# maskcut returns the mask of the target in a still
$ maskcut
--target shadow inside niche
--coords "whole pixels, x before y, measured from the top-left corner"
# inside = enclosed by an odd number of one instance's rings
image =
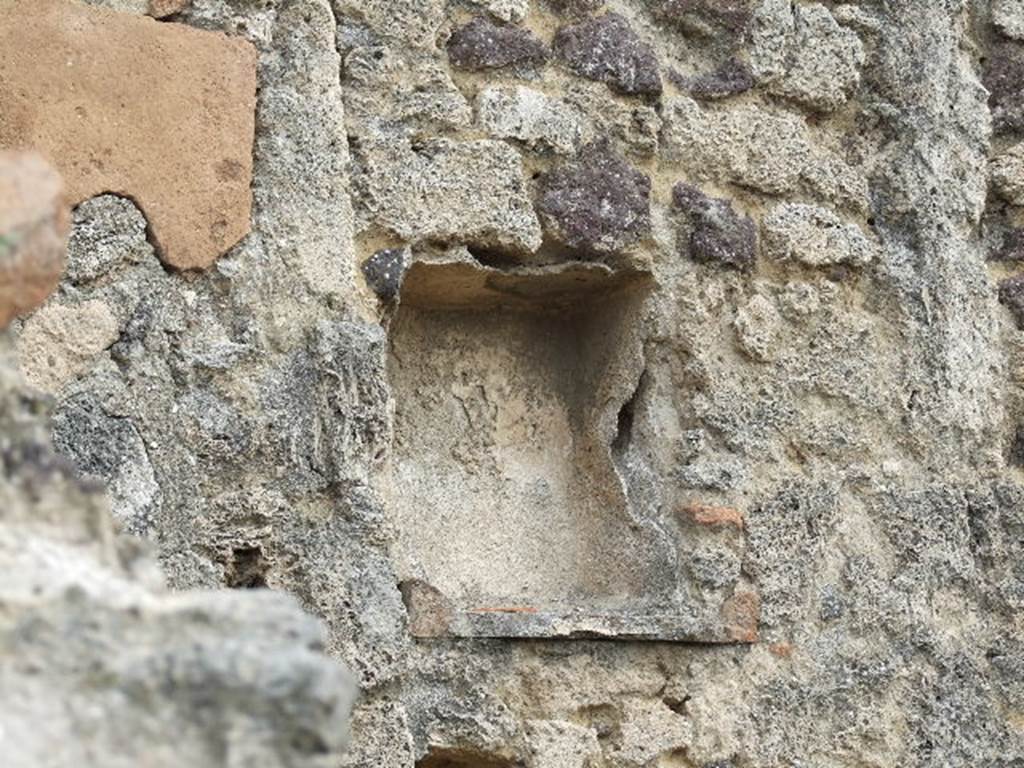
[[[225,571],[226,587],[237,589],[258,589],[267,588],[267,575],[269,571],[269,564],[264,555],[262,548],[258,546],[238,547],[233,549]]]

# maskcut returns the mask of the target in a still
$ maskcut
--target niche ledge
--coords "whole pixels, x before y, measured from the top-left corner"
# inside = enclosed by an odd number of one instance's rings
[[[690,514],[684,509],[641,514],[633,508],[612,447],[623,427],[619,412],[634,398],[642,375],[645,307],[654,283],[649,273],[578,262],[550,267],[490,268],[468,257],[414,262],[405,274],[390,331],[389,375],[395,400],[395,438],[388,499],[397,531],[393,554],[414,637],[426,638],[622,638],[719,643],[757,640],[758,600],[740,578],[743,542],[742,521]],[[721,562],[713,579],[702,578],[693,563]]]

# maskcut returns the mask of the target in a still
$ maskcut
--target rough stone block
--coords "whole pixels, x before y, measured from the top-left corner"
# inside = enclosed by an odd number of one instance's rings
[[[810,108],[826,112],[833,111],[845,103],[860,81],[860,71],[866,55],[859,37],[853,30],[840,26],[826,7],[818,3],[806,6],[795,5],[795,31],[790,40],[787,65],[784,75],[770,86],[771,91]]]
[[[741,270],[750,268],[756,259],[757,251],[757,231],[753,220],[748,216],[736,212],[730,201],[709,197],[693,186],[680,181],[673,189],[673,204],[689,217],[689,237],[680,246],[680,255],[687,255],[700,263],[712,263]]]
[[[655,5],[654,13],[660,20],[677,25],[686,32],[702,36],[725,35],[736,36],[742,33],[751,22],[754,0],[659,0]]]
[[[771,258],[782,260],[794,260],[813,267],[821,267],[838,265],[863,266],[873,261],[876,248],[857,225],[845,222],[832,212],[817,206],[797,203],[784,203],[773,208],[765,217],[763,223],[765,253]]]
[[[577,159],[565,163],[540,178],[537,209],[541,215],[546,231],[567,247],[586,253],[599,254],[617,253],[641,240],[650,232],[649,200],[651,185],[650,178],[630,165],[612,149],[608,142],[596,142],[584,148]]]
[[[1020,45],[1006,43],[993,49],[985,61],[982,80],[985,87],[989,92],[989,104],[992,114],[993,127],[998,132],[1024,132],[1024,51]]]
[[[989,257],[991,260],[996,261],[1019,262],[1024,260],[1024,228],[1014,228],[1005,233],[1002,238],[1000,246]]]
[[[380,137],[394,131],[394,125],[403,125],[408,133],[427,133],[469,127],[472,121],[470,104],[454,83],[443,57],[434,52],[374,45],[359,45],[346,54],[343,64],[344,129],[350,137]]]
[[[160,490],[144,443],[137,427],[130,418],[111,415],[95,397],[89,394],[82,394],[63,401],[54,416],[53,437],[55,447],[59,454],[73,462],[80,477],[105,484],[111,499],[111,514],[130,534],[143,535],[152,530],[158,516]]]
[[[522,161],[517,152],[504,142],[487,140],[459,141],[437,139],[415,145],[403,140],[364,143],[360,150],[361,174],[357,179],[363,193],[359,201],[367,210],[373,221],[411,243],[430,240],[461,243],[507,251],[519,256],[534,252],[541,244],[540,226],[527,194]]]
[[[609,139],[629,153],[645,157],[653,156],[658,151],[662,122],[658,109],[645,103],[624,104],[622,99],[617,97],[603,84],[581,80],[568,85],[564,98],[566,102],[580,111],[593,126],[595,136]]]
[[[599,17],[561,28],[556,35],[553,44],[555,55],[574,72],[584,77],[605,83],[623,93],[631,95],[658,95],[662,89],[658,60],[653,48],[639,37],[625,18],[615,13],[607,13]]]
[[[996,155],[990,162],[991,181],[996,191],[1008,202],[1014,205],[1024,206],[1024,141]]]
[[[805,122],[795,115],[750,105],[738,106],[728,111],[704,110],[692,99],[685,97],[670,101],[665,110],[664,155],[682,162],[691,179],[734,183],[772,195],[786,195],[804,191],[846,208],[861,211],[867,208],[867,182],[861,172],[830,151],[814,143]]]
[[[1019,40],[1024,40],[1024,0],[993,0],[992,7],[992,16],[993,22],[999,31],[1006,36]]]
[[[439,29],[445,19],[443,0],[332,0],[335,15],[343,21],[347,18],[357,19],[369,29],[377,39],[382,40],[396,47],[409,47],[421,50],[430,50],[434,48]]]
[[[714,70],[691,77],[684,77],[674,70],[669,74],[672,81],[681,89],[688,92],[698,100],[713,100],[722,99],[748,91],[756,85],[756,80],[749,66],[740,59],[730,58]]]
[[[50,303],[33,314],[26,322],[18,341],[18,352],[24,377],[33,386],[45,392],[54,393],[68,381],[88,370],[98,355],[118,340],[119,323],[110,306],[101,300],[90,300],[79,304]]]
[[[1008,309],[1014,318],[1018,329],[1024,330],[1024,274],[1003,280],[999,283],[998,290],[999,301]]]
[[[68,246],[67,280],[76,285],[89,284],[102,278],[121,267],[140,263],[155,253],[147,239],[145,218],[135,205],[128,199],[112,195],[103,195],[83,202],[75,209],[73,215],[73,226]]]
[[[476,5],[482,7],[499,20],[506,23],[519,23],[525,18],[529,10],[529,0],[471,0]]]
[[[482,16],[475,18],[453,32],[446,45],[449,59],[453,67],[461,69],[481,70],[505,68],[538,68],[547,61],[549,54],[546,46],[529,31],[512,26],[497,24]]]
[[[514,138],[535,149],[547,149],[562,154],[573,154],[581,145],[585,135],[592,133],[587,121],[579,111],[561,100],[524,86],[500,86],[483,88],[479,93],[476,102],[477,121],[491,135],[497,138]]]

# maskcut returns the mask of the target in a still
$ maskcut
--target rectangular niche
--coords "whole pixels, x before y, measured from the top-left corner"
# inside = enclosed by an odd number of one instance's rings
[[[634,516],[612,452],[623,406],[637,388],[642,369],[642,309],[652,283],[649,274],[588,263],[497,271],[470,260],[413,263],[403,281],[399,308],[392,322],[389,371],[396,407],[389,504],[398,530],[394,554],[413,634],[422,637],[622,637],[720,642],[752,639],[736,629],[735,611],[715,596],[710,601],[683,581],[678,550],[687,540],[673,527]]]

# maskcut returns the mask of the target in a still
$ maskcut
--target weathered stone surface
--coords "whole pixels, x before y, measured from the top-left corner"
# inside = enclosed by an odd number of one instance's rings
[[[685,31],[694,34],[708,36],[719,34],[740,35],[751,21],[752,10],[755,4],[752,0],[659,0],[655,5],[655,14],[661,20],[678,25]]]
[[[322,654],[322,634],[316,620],[301,612],[291,598],[269,593],[167,593],[152,557],[138,542],[116,534],[96,485],[84,486],[50,450],[38,406],[13,376],[8,337],[0,337],[0,550],[0,562],[8,576],[0,590],[0,689],[0,718],[5,726],[4,761],[11,768],[150,765],[160,768],[183,768],[188,765],[229,766],[242,754],[248,763],[327,768],[337,759],[347,739],[347,716],[354,695],[348,673]]]
[[[989,255],[990,259],[996,261],[1004,261],[1015,262],[1024,261],[1024,228],[1014,228],[1005,233],[1001,240],[1000,246],[995,251]]]
[[[785,74],[770,86],[771,91],[808,107],[825,112],[834,110],[845,103],[860,81],[860,70],[865,60],[865,51],[857,34],[850,29],[840,26],[826,7],[819,4],[795,5],[794,33],[790,41]]]
[[[623,93],[631,95],[658,95],[662,89],[657,56],[653,48],[639,37],[625,18],[618,14],[609,12],[601,16],[561,28],[555,37],[553,47],[555,55],[574,72],[584,77],[605,83]]]
[[[460,141],[437,139],[418,145],[406,141],[368,142],[360,148],[360,173],[356,180],[364,192],[360,200],[373,221],[407,241],[435,240],[460,242],[522,254],[535,251],[541,243],[540,226],[526,193],[526,186],[521,159],[513,149],[503,142],[486,140]]]
[[[126,12],[138,14],[147,14],[155,18],[164,18],[183,11],[192,0],[83,0],[88,5],[102,7],[121,12]]]
[[[702,263],[711,263],[743,270],[753,266],[757,253],[757,231],[753,220],[749,216],[735,212],[731,201],[709,197],[693,186],[680,182],[673,187],[673,201],[676,207],[684,212],[689,220],[688,235],[680,244],[680,253]]]
[[[347,16],[357,20],[370,29],[377,38],[399,46],[426,50],[434,48],[438,31],[444,20],[444,3],[440,0],[330,0],[335,14],[343,21]]]
[[[537,38],[525,29],[494,23],[481,15],[453,32],[446,45],[449,59],[454,67],[462,69],[532,68],[541,67],[547,60],[549,55],[546,46]]]
[[[484,8],[494,17],[504,22],[519,23],[525,18],[529,9],[529,5],[528,0],[471,0],[474,4]]]
[[[53,419],[53,439],[56,452],[73,462],[80,478],[104,484],[109,494],[113,518],[128,532],[141,536],[153,530],[160,511],[160,490],[140,432],[130,418],[110,414],[96,398],[88,394],[81,394],[62,402]]]
[[[486,87],[479,92],[476,102],[477,121],[491,135],[497,138],[512,138],[525,142],[530,148],[551,150],[561,154],[574,154],[592,131],[586,120],[578,110],[559,99],[548,96],[541,92],[522,86]]]
[[[622,99],[617,98],[602,84],[584,81],[571,84],[564,97],[565,101],[580,111],[593,126],[595,136],[610,139],[630,153],[645,157],[653,155],[658,149],[662,123],[658,110],[650,105],[640,103],[624,104]]]
[[[12,0],[0,7],[0,97],[5,106],[0,128],[0,148],[35,148],[54,164],[63,176],[73,203],[107,192],[133,197],[144,211],[164,262],[178,269],[206,268],[249,231],[255,92],[255,52],[247,42],[63,0]]]
[[[871,262],[875,255],[875,247],[858,226],[843,221],[832,212],[817,206],[802,204],[779,204],[764,217],[763,225],[765,253],[771,258],[782,260],[794,260],[813,267],[840,265],[863,266]]]
[[[1020,142],[992,158],[990,165],[992,183],[996,190],[1006,201],[1015,205],[1024,205],[1024,142]]]
[[[150,0],[149,7],[149,14],[157,18],[164,18],[183,11],[188,7],[192,0]]]
[[[802,120],[791,114],[766,110],[755,106],[741,106],[727,112],[704,110],[690,98],[671,100],[666,109],[664,138],[667,154],[683,163],[693,179],[729,182],[775,195],[790,194],[803,190],[844,207],[862,211],[866,205],[867,181],[857,170],[826,149],[816,145]]]
[[[60,177],[37,155],[0,152],[0,330],[4,329],[13,318],[35,308],[52,292],[59,282],[65,261],[65,245],[69,220],[69,212],[63,197],[63,188]]]
[[[751,69],[759,83],[764,83],[770,92],[784,97],[801,106],[820,112],[831,112],[846,102],[859,85],[866,54],[858,34],[850,27],[865,26],[857,23],[841,24],[829,9],[819,3],[804,5],[791,3],[787,0],[764,0],[755,11],[749,34],[748,56]],[[839,15],[850,6],[841,6],[834,9]],[[865,21],[869,33],[878,30]],[[864,19],[854,13],[855,19]]]
[[[377,251],[361,265],[361,269],[368,284],[382,301],[391,301],[398,296],[405,272],[410,262],[410,254],[408,248],[390,248]]]
[[[999,282],[998,292],[999,300],[1010,312],[1014,318],[1018,329],[1024,330],[1024,275],[1019,275]]]
[[[748,60],[753,73],[759,82],[774,81],[784,75],[789,63],[792,43],[796,33],[796,20],[794,12],[794,4],[786,0],[762,0],[754,12],[748,32]]]
[[[76,305],[49,303],[29,318],[19,338],[17,347],[22,370],[29,384],[45,392],[55,393],[63,384],[90,368],[98,354],[112,345],[119,336],[119,325],[111,307],[100,300],[90,300]]]
[[[1008,37],[1024,41],[1024,0],[993,0],[992,7],[992,18],[995,25],[1000,32]]]
[[[1018,44],[1003,44],[991,52],[984,65],[983,84],[989,92],[989,105],[992,112],[993,127],[998,132],[1024,132],[1024,52]]]
[[[289,268],[281,274],[265,271],[245,289],[258,297],[252,302],[275,317],[281,313],[261,298],[271,285],[299,301],[292,274],[314,294],[340,300],[355,288],[357,262],[354,244],[354,218],[350,194],[347,117],[338,72],[342,63],[338,52],[335,17],[329,0],[294,0],[270,10],[253,7],[240,15],[214,16],[216,27],[235,34],[239,28],[246,29],[251,38],[263,45],[260,69],[253,184],[254,226],[258,234],[247,251],[246,258],[278,260]],[[193,13],[211,12],[205,2],[203,8],[195,7]],[[213,5],[223,14],[223,6]]]
[[[580,17],[587,16],[601,9],[605,4],[604,0],[549,0],[550,5],[558,13],[570,17]]]
[[[547,232],[562,244],[574,250],[601,255],[619,252],[643,239],[650,230],[650,198],[651,183],[649,177],[630,165],[605,142],[597,142],[584,147],[577,159],[563,164],[540,178],[537,206]]]
[[[146,220],[136,206],[128,199],[112,195],[103,195],[84,202],[74,210],[72,235],[68,243],[67,279],[78,286],[103,278],[123,265],[140,263],[155,252],[146,237]]]
[[[750,68],[746,63],[736,58],[730,58],[714,70],[692,77],[684,77],[674,70],[669,74],[672,81],[680,88],[700,100],[716,100],[746,92],[756,85],[756,81]]]
[[[370,45],[355,45],[345,56],[343,64],[344,76],[342,83],[345,105],[344,127],[350,137],[377,136],[394,130],[394,124],[402,124],[412,131],[433,131],[468,127],[472,121],[472,111],[469,103],[452,80],[451,74],[440,55],[404,48]]]
[[[596,729],[558,720],[534,720],[527,724],[533,760],[532,764],[540,768],[578,768],[598,760],[601,753]]]

